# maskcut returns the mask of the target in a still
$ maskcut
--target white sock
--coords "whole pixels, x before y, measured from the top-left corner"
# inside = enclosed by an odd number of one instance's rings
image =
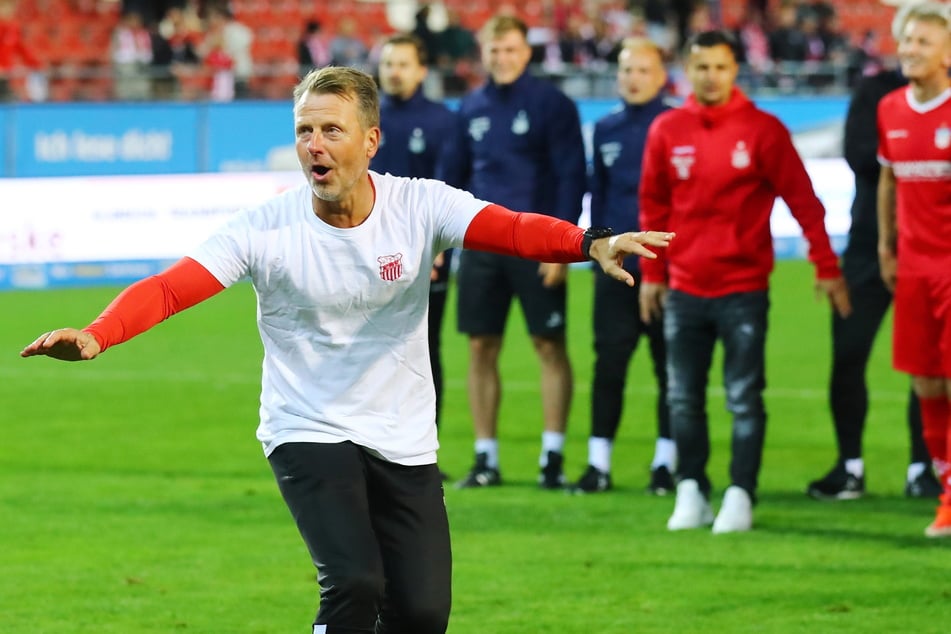
[[[498,440],[494,438],[485,438],[483,439],[476,439],[475,444],[475,450],[476,454],[483,453],[487,454],[487,467],[494,469],[499,469],[499,453]]]
[[[656,438],[654,457],[650,467],[652,470],[664,465],[672,473],[675,471],[677,458],[676,445],[672,439],[666,438]]]
[[[922,462],[917,462],[909,464],[907,471],[907,481],[911,482],[916,479],[924,473],[927,467],[926,463]]]
[[[858,478],[864,477],[864,462],[862,458],[855,458],[853,459],[847,459],[844,464],[845,471],[850,474]]]
[[[549,451],[553,451],[557,453],[563,453],[565,441],[565,434],[560,432],[547,431],[543,431],[542,436],[542,448],[538,466],[543,467],[547,465]]]
[[[610,474],[611,466],[611,458],[613,443],[611,439],[600,437],[589,437],[588,444],[588,463],[600,471]]]

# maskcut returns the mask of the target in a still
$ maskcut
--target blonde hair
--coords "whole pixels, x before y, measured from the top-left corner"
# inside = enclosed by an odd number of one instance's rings
[[[905,27],[912,19],[929,22],[941,25],[947,28],[951,28],[951,5],[941,2],[927,1],[906,4],[899,8],[894,17],[891,26],[892,36],[896,41],[900,41]]]
[[[362,71],[347,67],[328,66],[310,71],[294,88],[293,95],[295,108],[302,97],[311,94],[319,95],[331,94],[356,102],[358,109],[358,119],[365,130],[380,126],[379,99],[377,86],[373,77]]]
[[[528,28],[525,22],[516,16],[505,14],[497,14],[489,19],[479,31],[479,41],[484,42],[496,39],[513,30],[521,33],[523,37],[527,40]]]

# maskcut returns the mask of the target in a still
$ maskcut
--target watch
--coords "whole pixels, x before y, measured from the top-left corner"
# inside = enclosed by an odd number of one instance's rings
[[[582,255],[586,260],[591,259],[590,254],[591,245],[594,240],[613,236],[616,235],[612,228],[606,227],[590,227],[584,231],[581,249]]]

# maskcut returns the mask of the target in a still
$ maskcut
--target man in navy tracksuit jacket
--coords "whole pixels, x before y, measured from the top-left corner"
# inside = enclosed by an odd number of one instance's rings
[[[378,172],[417,178],[435,178],[438,164],[444,159],[448,141],[455,128],[455,114],[444,105],[426,98],[422,91],[422,84],[427,74],[426,51],[422,43],[415,35],[399,34],[388,38],[381,50],[379,73],[381,87],[380,112],[382,136],[378,151],[371,161],[370,168]],[[447,251],[437,256],[434,266],[429,299],[429,351],[436,396],[436,424],[439,425],[443,390],[443,378],[441,358],[441,329],[448,289],[452,251]]]
[[[481,35],[483,62],[491,77],[487,84],[461,100],[459,125],[441,178],[450,184],[467,190],[476,196],[518,211],[534,211],[577,222],[587,179],[579,114],[574,103],[550,83],[533,77],[526,71],[531,55],[525,23],[512,16],[495,16],[483,27]],[[565,346],[566,265],[534,263],[509,256],[463,251],[458,275],[459,329],[470,338],[469,398],[476,436],[476,462],[468,477],[459,483],[460,488],[500,484],[497,435],[497,417],[501,394],[498,360],[507,315],[512,297],[517,295],[543,369],[541,382],[543,421],[540,486],[559,489],[563,484],[562,453],[572,390],[572,373]]]
[[[594,306],[593,314],[595,361],[591,403],[591,432],[588,443],[588,467],[572,488],[575,493],[594,493],[612,489],[610,470],[613,442],[620,424],[628,365],[642,336],[648,339],[658,391],[656,410],[658,433],[651,473],[650,492],[661,495],[672,491],[676,451],[670,432],[667,398],[666,350],[661,319],[646,323],[640,317],[637,286],[629,287],[595,271]],[[597,121],[594,128],[591,191],[591,226],[609,227],[618,232],[639,230],[638,188],[640,181],[642,157],[649,126],[656,116],[668,108],[661,94],[667,80],[662,49],[646,38],[630,38],[624,41],[619,55],[617,75],[618,91],[623,101],[622,108]],[[639,265],[635,258],[628,258],[623,265],[639,282]]]

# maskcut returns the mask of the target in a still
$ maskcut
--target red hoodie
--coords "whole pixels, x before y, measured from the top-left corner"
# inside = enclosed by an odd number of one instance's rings
[[[658,115],[649,130],[640,185],[640,229],[673,231],[678,235],[667,250],[664,258],[641,261],[644,282],[668,283],[670,288],[704,297],[717,297],[738,292],[766,290],[774,260],[769,218],[776,196],[781,196],[800,225],[809,244],[809,259],[813,262],[821,279],[839,277],[840,271],[824,225],[825,210],[816,195],[803,164],[794,147],[789,132],[777,118],[758,109],[742,92],[735,88],[728,103],[721,106],[703,107],[691,95],[681,107]]]

